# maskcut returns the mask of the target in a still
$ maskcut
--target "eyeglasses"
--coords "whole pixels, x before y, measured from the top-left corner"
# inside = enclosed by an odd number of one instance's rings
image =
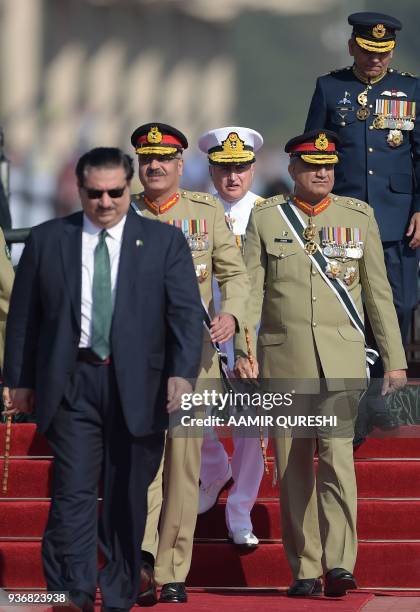
[[[127,185],[123,186],[123,187],[106,190],[100,190],[91,188],[83,187],[86,192],[88,199],[100,199],[104,193],[108,194],[110,198],[114,199],[122,197],[127,186]]]

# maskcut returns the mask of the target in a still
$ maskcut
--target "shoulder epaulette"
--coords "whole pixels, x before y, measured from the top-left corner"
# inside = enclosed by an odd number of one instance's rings
[[[258,212],[261,210],[263,210],[272,206],[275,206],[284,202],[284,197],[281,195],[276,195],[269,198],[256,201],[254,208],[255,211]]]
[[[407,76],[413,78],[417,78],[417,75],[407,71],[401,71],[395,68],[388,68],[387,71],[388,73],[392,73],[397,74],[403,76]]]
[[[351,66],[347,66],[345,67],[339,68],[332,70],[328,73],[326,74],[334,74],[345,71],[351,70]]]
[[[202,192],[195,192],[184,190],[181,191],[181,196],[189,199],[193,201],[202,203],[213,206],[217,206],[219,202],[215,196],[208,193]]]
[[[343,206],[370,216],[373,214],[373,210],[371,206],[369,206],[366,202],[359,200],[355,198],[351,198],[342,196],[337,196],[333,195],[333,202],[339,205]]]

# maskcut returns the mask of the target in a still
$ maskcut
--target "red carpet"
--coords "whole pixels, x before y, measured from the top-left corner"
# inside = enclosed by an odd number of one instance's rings
[[[377,429],[372,433],[367,442],[356,451],[356,457],[415,457],[420,458],[420,424],[411,426],[402,426],[395,430],[385,432]],[[50,456],[51,452],[45,438],[35,432],[35,425],[19,425],[19,431],[17,436],[15,426],[11,441],[10,454],[14,456]],[[4,455],[4,425],[0,425],[0,455]],[[230,438],[225,437],[223,441],[229,453],[232,449],[232,443]]]
[[[298,601],[288,598],[283,591],[275,592],[258,591],[252,590],[245,592],[238,592],[218,590],[216,591],[190,590],[188,603],[182,605],[182,611],[189,612],[212,612],[216,610],[232,612],[257,612],[262,606],[265,612],[298,612],[302,611],[323,612],[357,612],[365,610],[365,606],[376,597],[370,593],[352,592],[344,599],[334,599],[321,596]],[[33,612],[40,610],[44,612],[57,612],[58,608],[46,607],[35,607],[25,606],[22,610]],[[101,599],[99,594],[95,602],[95,611],[101,611]],[[167,610],[167,605],[159,604],[154,609]],[[145,609],[136,605],[132,609],[138,612]],[[7,610],[12,608],[3,608]]]
[[[321,597],[316,597],[302,601],[290,600],[283,592],[273,593],[251,591],[244,593],[228,591],[207,592],[199,591],[190,592],[188,602],[182,605],[182,612],[213,612],[217,610],[233,612],[255,612],[262,608],[267,612],[298,612],[302,611],[323,612],[358,612],[364,609],[365,605],[375,597],[371,594],[356,592],[343,599],[332,599]],[[167,610],[168,605],[158,603],[158,607],[153,609]],[[95,610],[100,611],[100,597],[95,603]],[[144,609],[136,605],[132,610],[139,611]],[[44,612],[50,612],[53,608],[46,608]]]
[[[374,503],[367,500],[359,500],[358,533],[360,539],[382,539],[385,529],[388,539],[420,539],[420,500],[410,501],[406,500],[396,501],[385,500]],[[3,502],[0,497],[0,513],[2,526],[1,537],[41,537],[47,521],[49,501],[36,501],[8,500]],[[280,506],[278,501],[257,502],[252,512],[252,519],[255,531],[261,540],[277,540],[281,539],[280,516]],[[227,530],[225,522],[225,503],[221,502],[212,512],[199,517],[195,534],[196,539],[227,539]]]
[[[387,498],[391,497],[404,498],[420,497],[420,459],[390,459],[378,461],[372,461],[356,458],[356,471],[358,483],[358,494],[360,498]],[[18,498],[48,498],[52,474],[52,461],[48,459],[11,459],[9,465],[9,484],[7,497]],[[261,499],[278,499],[278,487],[272,485],[273,460],[269,460],[270,474],[263,477],[259,493]],[[220,495],[222,500],[227,497],[227,490]],[[3,473],[3,460],[0,460],[0,473]]]
[[[355,572],[360,588],[420,590],[420,427],[405,428],[371,439],[356,452],[356,460],[359,500],[358,507],[359,553]],[[40,587],[44,585],[40,555],[40,540],[47,518],[52,470],[49,448],[44,439],[36,434],[32,425],[15,425],[12,434],[8,492],[0,497],[0,587]],[[254,528],[262,543],[255,551],[245,554],[226,541],[226,529],[224,521],[224,496],[213,510],[199,518],[189,585],[197,587],[218,587],[286,588],[291,579],[281,543],[280,512],[277,487],[272,486],[272,459],[270,459],[270,476],[265,476],[253,514]],[[183,609],[200,610],[220,609],[255,610],[261,605],[267,610],[360,610],[370,595],[363,593],[353,593],[347,599],[338,601],[321,598],[314,600],[293,602],[280,594],[254,593],[194,593]],[[4,426],[0,426],[0,456],[4,451]],[[226,440],[226,447],[231,449],[231,440]],[[3,463],[0,458],[0,476]]]
[[[259,593],[252,592],[247,594],[231,593],[225,591],[217,594],[211,593],[192,593],[185,608],[195,612],[213,612],[219,610],[233,612],[256,612],[262,608],[265,612],[299,612],[303,611],[322,612],[331,612],[336,609],[342,612],[359,612],[369,600],[373,598],[372,594],[354,593],[343,599],[332,599],[321,597],[316,597],[302,601],[292,600],[283,594]]]
[[[355,592],[343,599],[332,599],[321,597],[316,597],[302,601],[291,600],[284,593],[248,592],[246,594],[226,591],[216,592],[190,592],[188,603],[182,606],[182,611],[191,612],[213,612],[217,610],[225,612],[256,612],[262,608],[265,612],[303,612],[307,611],[318,612],[330,612],[334,611],[345,612],[360,612],[367,602],[374,598],[372,594]],[[164,610],[168,608],[163,603],[157,609]],[[133,608],[139,611],[145,608]]]

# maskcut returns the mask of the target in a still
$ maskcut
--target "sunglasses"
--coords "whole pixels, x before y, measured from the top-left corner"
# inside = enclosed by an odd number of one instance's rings
[[[100,199],[104,193],[107,193],[111,199],[119,198],[123,195],[127,185],[123,187],[106,190],[100,190],[91,188],[83,187],[89,199]]]

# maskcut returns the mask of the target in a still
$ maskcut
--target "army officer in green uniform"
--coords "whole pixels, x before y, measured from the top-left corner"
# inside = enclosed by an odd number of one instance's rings
[[[344,595],[347,589],[357,588],[353,573],[357,553],[356,520],[357,494],[353,458],[352,438],[359,391],[345,391],[356,381],[356,388],[365,386],[366,370],[363,330],[362,294],[385,368],[383,393],[402,386],[406,383],[406,362],[391,291],[387,278],[379,233],[372,209],[368,204],[354,198],[333,195],[334,165],[338,160],[335,133],[324,130],[308,132],[288,142],[285,149],[291,155],[289,172],[295,183],[294,195],[276,196],[257,204],[251,215],[245,242],[245,259],[252,288],[246,320],[254,327],[262,320],[258,338],[251,337],[252,348],[257,347],[257,364],[247,359],[248,347],[243,333],[236,336],[237,372],[244,378],[260,375],[262,379],[297,379],[317,385],[323,393],[302,396],[297,402],[306,402],[310,414],[334,412],[338,417],[338,428],[327,435],[317,431],[315,436],[296,437],[291,429],[274,440],[280,477],[283,544],[295,581],[288,592],[289,596],[306,596],[321,592],[324,573],[324,594],[332,596]],[[318,472],[315,478],[313,457],[318,437]]]
[[[3,367],[4,348],[5,328],[9,305],[10,296],[14,279],[14,273],[10,258],[10,252],[5,241],[3,232],[0,228],[0,372]]]
[[[14,271],[10,259],[10,252],[4,237],[3,231],[0,228],[0,374],[2,373],[4,356],[5,334],[6,322],[9,308],[9,304],[14,278]],[[3,404],[6,410],[11,406],[10,402],[9,389],[4,387],[2,394],[3,398]],[[1,422],[1,414],[0,419]]]
[[[202,388],[203,378],[213,382],[220,377],[218,361],[214,343],[222,343],[232,338],[243,316],[249,291],[248,278],[241,254],[225,221],[224,209],[219,200],[210,194],[179,190],[179,181],[183,168],[182,152],[188,145],[186,137],[173,127],[160,123],[152,123],[137,127],[131,139],[139,159],[139,175],[145,191],[134,197],[133,206],[139,214],[174,225],[182,230],[190,246],[202,299],[211,321],[211,334],[203,327],[203,350],[197,392]],[[202,439],[185,427],[182,431],[169,431],[166,443],[163,468],[164,489],[162,502],[162,469],[149,489],[149,513],[142,547],[151,566],[156,556],[155,570],[157,582],[163,585],[159,601],[167,603],[186,602],[185,580],[190,567],[195,526],[198,508],[200,461]],[[220,312],[216,314],[213,309],[212,275],[217,279],[222,295]],[[139,601],[144,604],[150,596],[146,589]],[[158,524],[161,511],[159,533]]]

